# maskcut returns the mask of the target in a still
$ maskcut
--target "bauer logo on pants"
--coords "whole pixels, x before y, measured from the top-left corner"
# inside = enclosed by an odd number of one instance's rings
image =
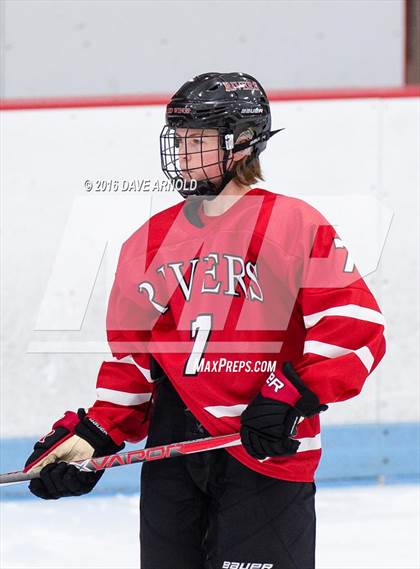
[[[275,566],[270,563],[247,562],[238,562],[224,561],[221,569],[271,569]]]

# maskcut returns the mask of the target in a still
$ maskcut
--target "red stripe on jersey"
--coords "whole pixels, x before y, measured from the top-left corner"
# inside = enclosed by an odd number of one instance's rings
[[[327,225],[322,225],[317,228],[314,240],[310,255],[311,258],[327,258],[330,254],[333,244],[334,237],[336,236],[336,232],[333,226]]]
[[[138,368],[134,364],[115,362],[103,362],[99,371],[97,383],[97,387],[130,393],[147,393],[151,391],[151,385]]]

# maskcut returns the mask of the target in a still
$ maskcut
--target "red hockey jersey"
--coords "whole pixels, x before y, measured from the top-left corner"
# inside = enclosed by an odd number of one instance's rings
[[[97,399],[88,414],[105,427],[116,442],[141,440],[147,433],[147,410],[153,389],[150,373],[150,354],[158,362],[189,409],[213,436],[239,432],[240,415],[272,373],[281,378],[282,362],[291,361],[307,386],[317,394],[321,403],[343,401],[359,393],[367,377],[382,358],[385,350],[383,317],[373,296],[350,259],[348,252],[333,228],[317,210],[301,200],[252,188],[221,216],[204,216],[202,206],[195,212],[193,202],[183,202],[155,215],[126,241],[122,248],[107,312],[107,332],[114,360],[102,363],[97,382]],[[316,416],[301,421],[295,438],[301,443],[297,454],[287,457],[274,457],[261,462],[248,455],[241,445],[226,450],[249,468],[269,476],[292,481],[312,481],[321,456],[320,421]]]

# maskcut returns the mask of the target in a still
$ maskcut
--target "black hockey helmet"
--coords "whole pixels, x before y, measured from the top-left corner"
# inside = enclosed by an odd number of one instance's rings
[[[185,83],[173,96],[166,109],[166,123],[160,135],[162,168],[166,176],[173,182],[182,181],[180,193],[185,197],[192,195],[217,196],[235,174],[230,169],[232,153],[251,147],[252,151],[246,159],[250,162],[264,150],[268,139],[278,131],[271,132],[271,116],[268,98],[261,84],[252,76],[242,73],[213,73],[201,74]],[[187,129],[183,135],[185,152],[190,156],[195,152],[188,148],[188,138],[210,136],[204,133],[209,129],[216,130],[219,141],[219,159],[216,163],[206,164],[206,167],[219,165],[219,172],[218,176],[208,177],[202,166],[191,168],[185,167],[181,169],[179,159],[180,134],[178,129]],[[194,180],[194,170],[204,173],[204,179]],[[239,136],[245,133],[241,142],[237,142]],[[189,180],[185,179],[183,172],[187,171]],[[204,151],[200,149],[201,157],[202,161]]]

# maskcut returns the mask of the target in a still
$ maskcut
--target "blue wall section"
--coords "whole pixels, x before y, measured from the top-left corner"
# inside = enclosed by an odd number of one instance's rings
[[[378,480],[393,481],[416,480],[420,475],[420,423],[390,423],[388,424],[364,424],[323,427],[322,434],[323,455],[317,474],[317,483],[351,484]],[[121,493],[135,493],[139,491],[139,477],[140,469],[137,464],[107,471],[93,494],[99,496]],[[31,437],[1,440],[0,463],[1,473],[21,469],[24,461],[31,451],[34,441]],[[28,491],[26,482],[1,488],[1,499],[15,499],[32,497]],[[138,445],[127,445],[126,450],[138,449]]]
[[[317,474],[317,481],[363,478],[392,477],[415,477],[420,475],[420,423],[391,423],[387,424],[364,424],[340,426],[331,426],[322,428],[322,439],[323,455]]]

